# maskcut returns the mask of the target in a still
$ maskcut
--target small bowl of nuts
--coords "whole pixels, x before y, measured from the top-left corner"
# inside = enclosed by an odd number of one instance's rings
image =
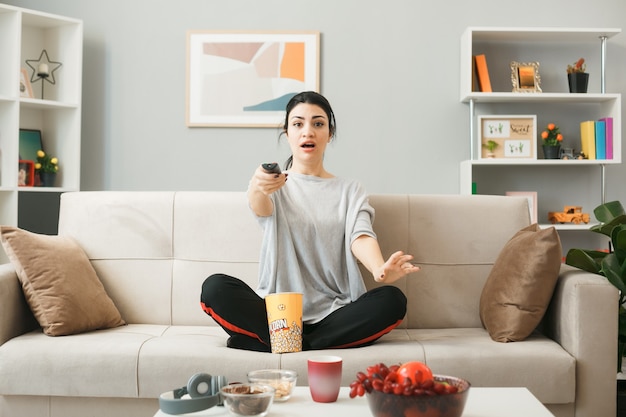
[[[225,407],[229,410],[230,413],[236,416],[242,416],[263,417],[267,415],[274,398],[274,388],[268,385],[252,383],[236,383],[224,386],[220,389],[220,393],[223,399]]]
[[[287,401],[290,397],[297,380],[297,374],[295,371],[282,369],[266,369],[264,370],[260,370],[252,371],[247,374],[248,381],[251,383],[266,384],[272,386],[275,390],[274,401],[281,402]]]

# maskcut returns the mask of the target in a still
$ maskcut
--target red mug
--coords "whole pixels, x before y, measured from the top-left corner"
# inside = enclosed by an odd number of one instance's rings
[[[312,398],[316,402],[326,403],[333,402],[337,400],[340,388],[342,376],[342,358],[337,356],[325,355],[312,357],[308,359],[308,382]]]

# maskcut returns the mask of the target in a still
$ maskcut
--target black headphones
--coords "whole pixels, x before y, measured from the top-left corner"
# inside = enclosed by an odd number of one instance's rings
[[[217,405],[222,405],[222,400],[220,394],[220,388],[228,384],[225,376],[212,376],[206,373],[197,373],[190,378],[186,386],[175,390],[166,392],[160,395],[159,400],[160,409],[165,413],[174,415],[190,413],[207,409]],[[188,393],[191,398],[181,398]]]

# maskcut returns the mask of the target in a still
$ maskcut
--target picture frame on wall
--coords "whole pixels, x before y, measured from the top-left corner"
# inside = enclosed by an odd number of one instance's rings
[[[508,191],[504,194],[507,196],[523,197],[527,199],[528,203],[530,217],[531,223],[537,223],[538,219],[537,198],[537,191]]]
[[[312,31],[292,32],[253,32],[187,31],[186,123],[188,127],[269,127],[276,128],[282,125],[286,104],[294,95],[302,91],[319,91],[319,43],[320,33]]]
[[[537,128],[536,115],[482,115],[477,117],[478,121],[478,131],[479,145],[481,149],[480,154],[480,159],[537,159]]]
[[[34,96],[31,83],[26,70],[25,68],[22,68],[20,72],[20,97],[27,98],[33,98]]]
[[[537,93],[542,92],[540,84],[541,84],[541,78],[539,74],[539,62],[531,62],[521,63],[513,60],[510,65],[511,69],[511,80],[513,88],[512,92],[524,92]]]
[[[34,186],[35,180],[35,172],[34,161],[30,160],[19,160],[18,171],[18,186]]]

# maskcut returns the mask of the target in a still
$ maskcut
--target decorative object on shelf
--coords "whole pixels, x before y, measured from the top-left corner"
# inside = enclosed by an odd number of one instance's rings
[[[560,156],[560,146],[552,146],[544,145],[542,146],[544,155],[544,159],[561,159]]]
[[[488,158],[494,158],[495,156],[494,151],[499,145],[496,141],[492,140],[488,140],[487,142],[482,144],[482,146],[488,150],[488,152],[486,156]]]
[[[521,159],[536,159],[536,115],[483,115],[478,116],[479,142],[483,148],[479,159],[494,158]],[[488,145],[490,141],[495,142],[497,146],[492,146],[491,149]]]
[[[575,152],[574,148],[561,148],[559,155],[559,158],[564,160],[568,160],[575,159]]]
[[[55,157],[51,157],[42,150],[38,150],[37,155],[37,162],[35,165],[35,169],[38,175],[40,180],[41,186],[46,187],[53,187],[59,167],[58,166],[58,159]]]
[[[42,141],[42,134],[40,130],[30,129],[19,129],[19,160],[26,160],[35,161],[37,158],[37,151],[43,148]]]
[[[594,214],[600,224],[592,226],[589,230],[610,237],[609,249],[605,251],[599,250],[590,250],[573,248],[569,250],[566,256],[566,264],[579,268],[586,271],[605,276],[619,291],[618,332],[618,345],[617,372],[622,372],[622,359],[626,351],[626,310],[624,306],[626,302],[626,212],[620,201],[611,201],[594,208]]]
[[[548,212],[548,219],[552,224],[561,223],[561,224],[566,223],[580,224],[583,223],[588,224],[590,220],[590,217],[588,213],[583,213],[581,206],[566,205],[562,212]]]
[[[542,92],[540,85],[541,83],[541,79],[539,73],[539,62],[535,62],[521,63],[513,60],[510,65],[511,69],[511,80],[513,88],[512,92],[525,92],[538,93]]]
[[[41,172],[39,175],[39,186],[44,187],[54,187],[57,173],[47,172]]]
[[[52,61],[49,59],[47,51],[44,49],[37,60],[30,59],[25,61],[28,66],[33,70],[33,73],[30,80],[33,84],[41,79],[41,99],[44,99],[44,85],[46,81],[53,85],[57,83],[53,73],[62,66],[61,62]]]
[[[486,56],[483,54],[474,56],[474,64],[475,70],[477,77],[478,85],[480,92],[492,92],[492,89],[486,60]]]
[[[31,84],[26,70],[25,68],[22,68],[20,72],[20,97],[28,98],[32,98],[34,97]]]
[[[531,223],[538,223],[537,195],[537,191],[507,191],[504,195],[509,196],[525,197],[528,202],[529,211]]]
[[[572,65],[568,64],[567,69],[568,80],[569,88],[570,93],[586,93],[587,91],[589,76],[589,74],[585,72],[586,66],[584,58],[581,58]]]
[[[19,160],[18,181],[18,186],[33,186],[35,177],[34,172],[34,162],[31,160]]]
[[[584,154],[586,159],[595,160],[596,158],[595,127],[595,120],[587,120],[580,123],[580,127],[581,149]]]
[[[563,137],[558,126],[553,123],[549,123],[546,128],[541,134],[541,137],[543,141],[543,150],[545,159],[560,159],[560,150]]]

